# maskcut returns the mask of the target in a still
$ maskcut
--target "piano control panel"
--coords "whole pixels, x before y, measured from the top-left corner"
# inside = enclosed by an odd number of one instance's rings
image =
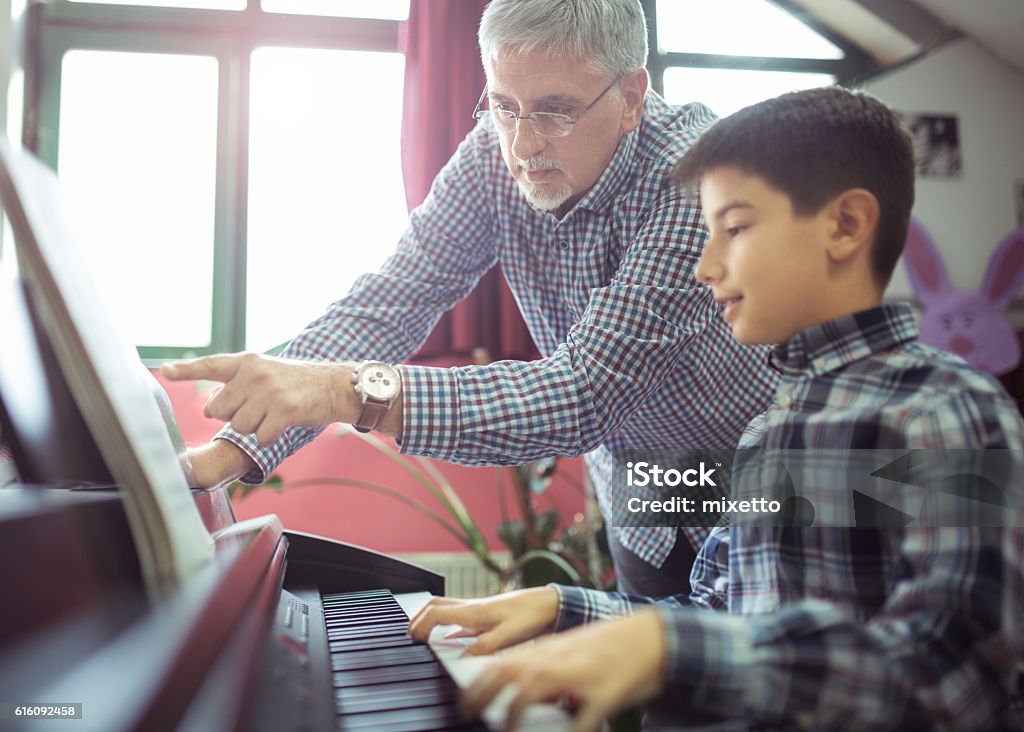
[[[327,662],[326,645],[318,593],[314,590],[290,591],[282,588],[263,657],[251,715],[245,727],[256,732],[276,730],[314,731],[335,729],[335,715],[326,686],[327,680],[324,669]]]

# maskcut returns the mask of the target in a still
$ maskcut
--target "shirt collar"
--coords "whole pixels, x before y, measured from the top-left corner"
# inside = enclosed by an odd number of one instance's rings
[[[888,351],[918,338],[918,328],[910,303],[892,303],[858,312],[816,325],[797,334],[786,343],[776,346],[768,357],[771,367],[785,377],[816,376],[835,370],[876,353]]]

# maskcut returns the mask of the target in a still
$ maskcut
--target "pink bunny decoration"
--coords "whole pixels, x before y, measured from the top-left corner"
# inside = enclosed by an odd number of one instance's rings
[[[1013,230],[1000,242],[992,255],[979,293],[953,289],[941,256],[929,234],[917,220],[911,218],[904,254],[904,260],[916,297],[925,308],[920,327],[920,340],[924,343],[958,354],[977,368],[996,375],[1002,375],[1014,369],[1021,361],[1021,350],[1017,335],[1003,313],[1024,282],[1024,227]]]

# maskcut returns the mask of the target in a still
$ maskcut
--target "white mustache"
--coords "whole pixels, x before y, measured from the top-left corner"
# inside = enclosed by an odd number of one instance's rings
[[[520,169],[527,170],[547,170],[551,169],[555,170],[562,171],[562,167],[558,161],[544,157],[539,156],[524,160],[517,161]]]

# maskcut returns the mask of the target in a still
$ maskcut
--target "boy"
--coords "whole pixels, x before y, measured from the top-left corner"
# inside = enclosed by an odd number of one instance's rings
[[[661,695],[682,711],[675,723],[710,717],[815,729],[1021,729],[1012,708],[1020,702],[1015,682],[1024,613],[1020,521],[1009,510],[995,526],[955,526],[949,521],[885,528],[816,523],[806,528],[744,525],[716,528],[701,550],[691,578],[692,594],[660,601],[656,609],[549,638],[495,662],[467,692],[464,704],[475,712],[508,683],[518,686],[508,716],[513,725],[527,704],[569,693],[580,701],[578,727],[589,730],[616,710]],[[793,93],[747,108],[711,127],[671,173],[676,184],[699,185],[709,238],[695,276],[712,289],[735,338],[743,344],[775,344],[771,362],[782,378],[773,406],[749,424],[739,447],[766,452],[821,450],[825,454],[926,448],[948,453],[997,449],[1002,457],[1024,446],[1024,424],[1017,409],[995,381],[958,358],[920,344],[909,305],[882,305],[883,292],[902,250],[914,193],[912,141],[891,110],[867,95],[834,88]],[[412,631],[423,638],[436,623],[460,623],[464,634],[480,633],[485,651],[545,631],[630,613],[650,599],[564,587],[550,587],[474,603],[440,602],[414,619]],[[845,495],[849,473],[837,465],[825,492]],[[733,484],[743,484],[743,465],[736,461]],[[803,467],[820,475],[821,461],[808,459]]]

